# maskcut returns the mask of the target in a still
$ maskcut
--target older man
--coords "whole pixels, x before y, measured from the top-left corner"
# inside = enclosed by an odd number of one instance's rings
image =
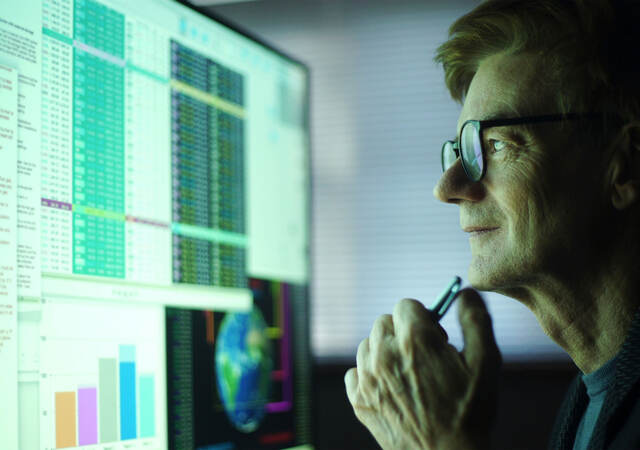
[[[549,447],[556,449],[640,449],[640,204],[640,62],[638,28],[640,18],[638,2],[594,0],[488,0],[452,24],[449,40],[439,48],[436,60],[443,64],[447,85],[454,99],[463,103],[455,138],[442,146],[443,175],[433,191],[438,200],[459,206],[461,228],[468,233],[472,256],[468,278],[475,289],[498,292],[524,303],[534,314],[545,332],[568,353],[582,373],[572,384],[557,419]],[[390,315],[381,316],[357,351],[357,366],[345,375],[347,393],[357,415],[384,449],[487,449],[496,403],[496,382],[501,360],[493,335],[491,319],[478,292],[467,288],[459,294],[459,317],[465,338],[462,353],[448,343],[446,335],[425,308],[415,300],[402,300]]]

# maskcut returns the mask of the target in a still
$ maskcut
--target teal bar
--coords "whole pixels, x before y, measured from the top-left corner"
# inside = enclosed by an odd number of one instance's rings
[[[70,38],[62,34],[50,29],[49,29],[43,26],[42,31],[43,34],[60,41],[65,43],[69,45],[73,45],[73,40]]]
[[[157,81],[167,84],[169,83],[169,79],[155,73],[149,71],[133,64],[127,61],[126,66],[126,67],[131,70],[137,72]]]
[[[220,230],[206,228],[178,223],[172,223],[172,230],[175,234],[187,237],[211,241],[224,244],[227,244],[239,247],[247,247],[247,239],[246,235]]]
[[[135,345],[119,345],[119,359],[120,363],[127,362],[135,363]]]
[[[140,437],[142,438],[155,436],[155,415],[154,417],[155,408],[154,375],[140,375],[139,379],[140,397],[139,406],[140,416]]]

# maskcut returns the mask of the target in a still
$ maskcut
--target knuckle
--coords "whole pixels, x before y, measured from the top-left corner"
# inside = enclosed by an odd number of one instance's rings
[[[384,334],[389,328],[393,326],[392,316],[388,314],[383,315],[378,317],[375,321],[373,325],[373,330],[378,334]]]
[[[372,368],[375,374],[382,375],[393,371],[393,368],[395,364],[395,355],[389,348],[385,346],[380,349],[376,354],[376,356],[372,362]]]
[[[353,367],[349,369],[348,369],[345,374],[344,377],[345,384],[348,384],[354,381],[355,381],[354,378],[356,374],[356,369],[357,368]]]
[[[357,355],[362,356],[368,350],[369,344],[369,339],[368,337],[364,339],[363,339],[358,346],[357,351]]]
[[[419,301],[415,299],[409,298],[403,298],[400,303],[402,307],[406,309],[411,310],[420,306],[421,305]]]
[[[478,308],[469,308],[465,313],[465,320],[472,323],[476,325],[482,325],[491,322],[491,318],[486,310]]]
[[[354,409],[353,410],[356,417],[359,421],[366,425],[368,422],[368,413],[370,408],[366,405],[359,402],[358,402],[352,405]]]
[[[394,317],[396,314],[400,314],[412,309],[417,301],[413,299],[408,298],[404,298],[397,303],[394,309]]]
[[[422,316],[423,311],[420,309],[425,309],[419,301],[412,299],[406,298],[397,303],[393,313],[393,322],[395,330],[406,329]]]
[[[398,339],[398,347],[401,353],[405,355],[409,355],[413,354],[414,341],[413,337],[415,333],[414,332],[414,326],[410,324],[407,328],[407,332],[402,334]]]

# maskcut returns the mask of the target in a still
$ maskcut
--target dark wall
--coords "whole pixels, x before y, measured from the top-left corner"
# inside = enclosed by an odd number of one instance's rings
[[[549,434],[558,408],[563,398],[566,389],[577,372],[574,366],[562,365],[529,364],[524,366],[512,365],[504,366],[501,373],[498,414],[492,434],[492,448],[514,450],[538,450],[546,448]],[[379,448],[367,430],[356,419],[346,397],[343,378],[348,366],[344,365],[318,365],[314,372],[314,399],[316,444],[319,449],[333,450],[348,449],[375,449]]]

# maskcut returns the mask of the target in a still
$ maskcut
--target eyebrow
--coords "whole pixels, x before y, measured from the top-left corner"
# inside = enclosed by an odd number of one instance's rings
[[[518,145],[524,145],[531,141],[533,137],[527,130],[526,127],[519,125],[507,125],[503,126],[499,126],[490,128],[485,130],[485,133],[491,133],[492,130],[497,133],[504,136],[509,139],[513,140]]]
[[[520,117],[518,116],[513,114],[499,112],[497,113],[493,113],[476,120],[482,121],[486,121],[499,120],[508,119],[514,117]]]
[[[504,120],[508,119],[524,117],[531,115],[523,112],[524,111],[518,111],[515,107],[510,110],[500,109],[488,114],[481,118],[477,119],[481,121]]]

